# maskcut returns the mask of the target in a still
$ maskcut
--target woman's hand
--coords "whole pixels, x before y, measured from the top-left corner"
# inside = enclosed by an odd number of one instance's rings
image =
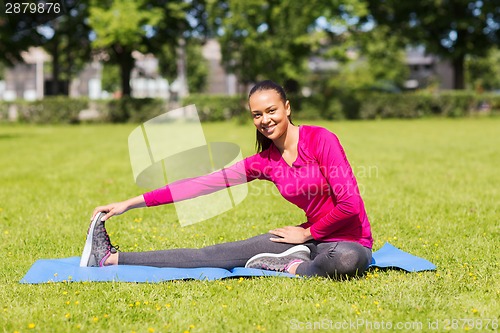
[[[307,241],[312,239],[311,233],[309,228],[305,229],[301,227],[291,226],[287,226],[285,227],[279,228],[268,231],[272,234],[281,237],[279,238],[270,238],[271,241],[278,242],[293,244],[301,244]]]
[[[146,207],[143,196],[142,195],[137,197],[129,199],[125,201],[113,203],[103,206],[99,206],[94,209],[91,220],[93,220],[96,215],[100,212],[106,213],[102,220],[105,221],[111,217],[115,215],[119,215],[133,208]]]

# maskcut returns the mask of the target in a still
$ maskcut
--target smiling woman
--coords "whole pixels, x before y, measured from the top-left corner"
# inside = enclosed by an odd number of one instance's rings
[[[278,271],[308,276],[348,277],[362,274],[371,262],[372,237],[370,225],[354,174],[336,135],[323,128],[315,126],[295,126],[291,120],[291,106],[282,87],[271,81],[262,81],[254,86],[249,95],[249,106],[257,133],[257,153],[225,169],[203,176],[176,181],[158,189],[124,201],[96,207],[93,213],[81,264],[85,266],[126,265],[143,265],[161,267],[217,267],[229,269],[240,266]],[[199,249],[177,249],[143,252],[119,252],[112,246],[105,228],[105,221],[115,215],[121,214],[133,208],[154,206],[172,203],[197,197],[256,179],[272,181],[283,197],[303,210],[306,216],[305,222],[274,229],[267,233],[241,241],[219,244]]]

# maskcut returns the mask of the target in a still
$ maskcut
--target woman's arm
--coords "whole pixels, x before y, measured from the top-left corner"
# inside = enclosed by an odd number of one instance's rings
[[[202,195],[209,194],[228,187],[238,185],[259,178],[265,178],[261,169],[263,164],[259,161],[263,158],[257,154],[236,163],[229,167],[203,176],[179,180],[153,191],[147,192],[142,195],[120,202],[113,203],[103,206],[96,207],[93,212],[92,219],[99,212],[105,212],[104,221],[115,215],[119,215],[133,208],[146,207],[161,205],[180,201],[197,197]]]
[[[362,201],[354,174],[343,149],[336,135],[326,130],[317,133],[318,137],[315,153],[321,169],[329,184],[333,198],[336,204],[334,208],[326,215],[311,226],[311,233],[314,239],[318,240],[322,240],[343,227],[352,220],[349,219],[361,213]]]

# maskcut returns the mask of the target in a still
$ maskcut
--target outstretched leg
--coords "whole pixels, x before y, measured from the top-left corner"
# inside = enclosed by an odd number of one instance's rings
[[[159,267],[174,267],[185,268],[208,267],[216,267],[228,269],[245,266],[246,261],[255,255],[263,252],[278,253],[285,251],[295,245],[293,244],[279,243],[268,240],[274,235],[268,234],[263,234],[244,240],[218,244],[198,249],[192,249],[188,248],[142,252],[119,252],[118,257],[118,265],[139,265]]]

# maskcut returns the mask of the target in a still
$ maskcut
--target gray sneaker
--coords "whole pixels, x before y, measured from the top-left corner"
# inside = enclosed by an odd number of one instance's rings
[[[106,214],[101,212],[96,215],[91,223],[88,231],[85,245],[80,262],[80,267],[102,267],[107,258],[113,253],[117,253],[118,246],[113,246],[110,241],[109,236],[105,228],[105,222],[100,219]]]
[[[288,268],[293,264],[297,263],[301,263],[307,261],[311,261],[310,256],[310,250],[307,246],[303,245],[298,245],[291,248],[284,252],[278,254],[270,253],[264,253],[258,254],[254,256],[248,260],[245,266],[247,268],[252,268],[275,271],[282,272],[288,272]]]

